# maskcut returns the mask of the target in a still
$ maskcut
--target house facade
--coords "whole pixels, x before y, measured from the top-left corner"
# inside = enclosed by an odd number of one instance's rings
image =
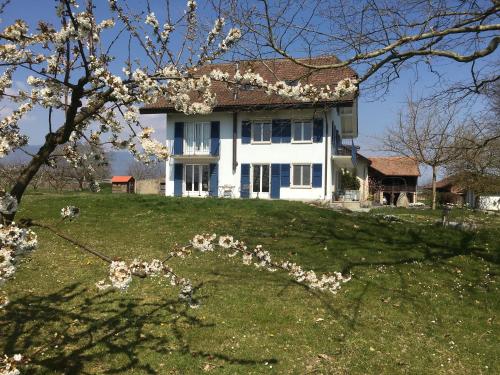
[[[214,88],[217,99],[217,105],[212,113],[205,115],[185,115],[162,103],[143,108],[141,113],[166,113],[166,138],[172,154],[166,165],[165,195],[172,196],[251,198],[299,200],[332,200],[340,187],[340,171],[344,168],[353,168],[355,155],[347,157],[339,153],[342,143],[357,137],[357,96],[347,97],[338,102],[304,103],[267,95],[263,92],[249,87],[231,88],[221,86]],[[312,73],[288,60],[278,59],[212,65],[210,69],[221,69],[225,71],[249,70],[261,74],[266,80],[278,79],[295,83],[299,78],[313,84],[334,86],[339,80],[349,77],[354,78],[356,73],[347,68]],[[307,59],[310,64],[323,64],[334,61],[333,57]]]

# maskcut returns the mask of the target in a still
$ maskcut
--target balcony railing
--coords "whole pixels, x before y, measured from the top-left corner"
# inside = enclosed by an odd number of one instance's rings
[[[184,140],[183,142],[182,153],[177,153],[174,146],[175,142],[174,140],[167,140],[167,146],[173,156],[218,156],[220,148],[220,140],[217,140],[216,147],[212,147],[212,140],[209,140],[200,145],[193,144],[189,144]]]

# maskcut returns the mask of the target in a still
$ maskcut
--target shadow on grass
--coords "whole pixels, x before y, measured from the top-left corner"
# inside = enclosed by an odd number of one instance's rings
[[[221,365],[228,364],[247,366],[278,362],[273,358],[260,359],[242,358],[209,350],[203,351],[193,349],[183,333],[188,329],[212,329],[216,324],[203,322],[191,314],[187,307],[176,300],[166,299],[160,302],[151,302],[110,291],[95,295],[79,284],[75,283],[49,295],[27,295],[16,299],[5,309],[5,313],[0,318],[0,329],[2,333],[3,353],[23,353],[30,359],[31,363],[28,370],[22,373],[30,374],[50,372],[73,374],[99,373],[108,374],[140,372],[150,374],[162,373],[160,361],[166,366],[163,370],[176,368],[174,361],[182,361],[182,356],[191,361],[193,357],[202,360],[217,360]],[[145,356],[160,356],[150,362]]]

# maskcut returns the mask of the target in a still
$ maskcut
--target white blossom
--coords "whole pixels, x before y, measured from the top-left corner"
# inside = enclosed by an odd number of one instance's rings
[[[109,274],[109,278],[113,287],[120,290],[126,290],[131,282],[132,280],[132,273],[130,269],[125,262],[121,261],[113,261],[110,266]]]
[[[160,28],[159,27],[159,23],[153,11],[146,16],[145,23],[151,26],[156,29]]]
[[[13,214],[17,211],[18,205],[17,199],[9,194],[10,193],[6,193],[2,196],[0,192],[0,214],[7,215]]]
[[[72,206],[67,206],[61,209],[61,215],[63,219],[69,219],[70,221],[78,217],[80,213],[80,209],[78,207]]]
[[[232,248],[234,245],[234,241],[232,236],[228,235],[224,236],[220,236],[219,239],[219,246],[226,249]]]
[[[199,235],[195,235],[193,239],[190,242],[193,247],[194,248],[203,252],[210,251],[214,251],[214,246],[213,242],[216,238],[216,234],[210,234],[204,233],[206,234]]]

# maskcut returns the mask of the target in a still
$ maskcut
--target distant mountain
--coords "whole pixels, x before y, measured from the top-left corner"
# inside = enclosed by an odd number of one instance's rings
[[[107,155],[111,168],[112,175],[127,175],[129,165],[134,162],[134,158],[129,152],[125,151],[111,151],[107,153]],[[13,164],[11,163],[22,164],[26,163],[31,160],[31,156],[20,150],[17,150],[0,159],[0,163]],[[31,154],[38,152],[40,146],[36,145],[29,145],[24,147],[25,151]]]

